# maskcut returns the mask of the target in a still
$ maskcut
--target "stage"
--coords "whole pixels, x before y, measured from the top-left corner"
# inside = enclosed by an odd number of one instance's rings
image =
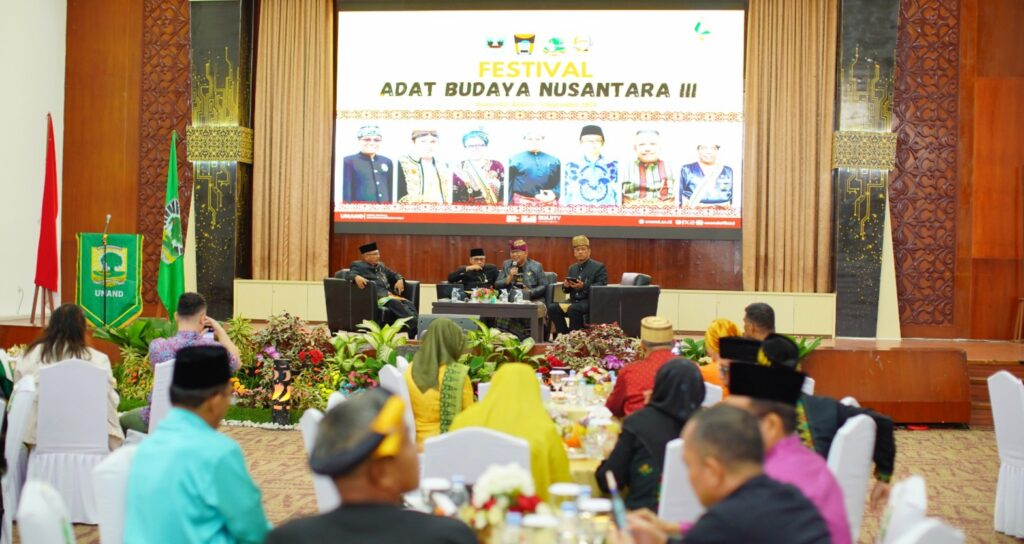
[[[1019,377],[1024,377],[1024,344],[1008,341],[915,339],[887,340],[838,338],[823,340],[821,346],[805,360],[805,369],[816,381],[816,393],[835,397],[854,396],[861,404],[891,415],[898,423],[946,423],[988,427],[992,425],[986,378],[999,370],[1007,370]],[[40,336],[42,328],[31,324],[27,318],[0,320],[0,347],[29,343]],[[93,346],[107,354],[115,364],[120,359],[117,347],[109,342],[90,340]]]

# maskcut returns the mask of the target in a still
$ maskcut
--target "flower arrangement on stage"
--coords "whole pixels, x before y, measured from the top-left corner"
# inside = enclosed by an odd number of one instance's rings
[[[514,463],[506,465],[491,465],[481,475],[473,487],[472,500],[459,511],[459,517],[480,534],[488,529],[501,526],[508,512],[519,512],[525,514],[538,513],[549,514],[551,509],[536,496],[534,484],[531,473]]]
[[[471,301],[481,303],[495,303],[499,297],[499,291],[495,289],[483,287],[474,289],[471,293]]]
[[[595,366],[607,370],[619,370],[626,362],[635,360],[640,346],[639,339],[628,337],[617,324],[589,325],[583,329],[559,336],[548,349],[547,360],[553,366],[581,370],[589,366]]]

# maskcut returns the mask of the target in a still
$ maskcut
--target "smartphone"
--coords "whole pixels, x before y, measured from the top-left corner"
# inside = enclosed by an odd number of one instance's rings
[[[626,517],[626,508],[617,488],[617,483],[613,473],[610,470],[605,472],[605,475],[611,497],[612,507],[613,521],[618,529],[622,532],[628,531],[628,523]]]

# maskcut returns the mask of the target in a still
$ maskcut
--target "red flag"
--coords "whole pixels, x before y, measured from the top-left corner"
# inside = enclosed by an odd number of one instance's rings
[[[57,232],[58,205],[55,148],[52,119],[48,113],[47,119],[48,129],[44,187],[35,279],[35,284],[51,291],[56,292],[58,288],[58,269]]]

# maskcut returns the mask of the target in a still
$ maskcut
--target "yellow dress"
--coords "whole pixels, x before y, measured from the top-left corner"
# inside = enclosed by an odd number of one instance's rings
[[[403,376],[410,393],[410,397],[416,428],[417,446],[422,451],[424,439],[440,434],[440,389],[432,388],[422,393],[414,382],[411,373],[415,361],[403,371]],[[467,378],[464,383],[462,405],[464,410],[473,404],[473,391],[471,381]],[[443,383],[444,374],[447,369],[447,365],[441,365],[438,371],[438,383]]]
[[[539,384],[531,366],[520,363],[506,363],[501,366],[494,376],[488,393],[484,399],[456,416],[451,427],[452,431],[469,427],[483,427],[525,439],[529,442],[531,470],[537,494],[544,501],[548,501],[548,486],[553,483],[573,481],[570,471],[568,457],[560,435],[555,424],[543,406]]]

